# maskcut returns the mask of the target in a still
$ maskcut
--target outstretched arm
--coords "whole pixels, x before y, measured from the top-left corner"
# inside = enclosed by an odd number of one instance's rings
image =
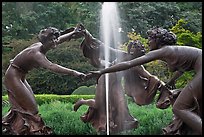
[[[155,60],[160,59],[160,57],[164,55],[161,54],[163,53],[162,49],[158,49],[158,50],[151,51],[148,53],[142,56],[129,61],[119,63],[108,68],[104,69],[100,71],[101,75],[107,73],[115,72],[125,70],[135,66],[141,65],[152,61]]]
[[[79,23],[75,28],[73,27],[65,30],[61,32],[61,36],[58,37],[58,38],[57,44],[64,43],[62,42],[69,41],[73,38],[79,38],[83,36],[83,34],[81,32],[83,28],[82,29]]]
[[[73,30],[72,32],[62,35],[59,37],[58,38],[57,44],[60,44],[66,41],[70,41],[72,37],[73,34],[74,36],[75,32]]]
[[[77,77],[85,77],[85,74],[72,69],[67,68],[51,62],[46,58],[46,56],[38,52],[37,54],[36,52],[35,59],[37,63],[37,65],[38,63],[40,67],[45,68],[53,72],[62,74],[71,75]]]
[[[134,59],[130,61],[122,62],[105,69],[103,69],[99,71],[90,71],[90,73],[86,75],[88,79],[91,78],[95,77],[97,79],[97,83],[101,75],[105,74],[106,73],[110,73],[114,72],[121,71],[128,69],[132,67],[144,64],[150,62],[154,60],[160,59],[165,56],[163,49],[162,51],[162,47],[161,49],[155,50],[148,53],[140,57]]]
[[[66,29],[62,31],[60,31],[60,35],[63,35],[71,32],[74,31],[75,27],[71,27],[71,28]]]

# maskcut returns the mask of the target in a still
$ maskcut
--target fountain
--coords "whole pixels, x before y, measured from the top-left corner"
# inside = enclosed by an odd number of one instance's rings
[[[117,3],[115,2],[104,2],[102,6],[101,17],[101,28],[100,30],[102,38],[100,38],[104,41],[105,49],[105,68],[109,67],[108,66],[108,62],[110,62],[110,52],[108,47],[112,47],[116,49],[119,41],[120,41],[120,37],[118,31],[120,27],[119,22],[119,16],[117,7]],[[107,135],[109,135],[109,110],[108,106],[109,102],[108,99],[109,93],[108,95],[109,83],[109,74],[105,74],[105,78],[106,102],[106,107],[107,129]]]
[[[124,92],[121,81],[121,72],[118,72],[102,76],[98,79],[98,83],[96,85],[96,91],[94,99],[80,99],[75,103],[74,107],[74,111],[76,111],[81,107],[79,106],[85,105],[89,106],[87,112],[80,116],[81,120],[85,123],[90,123],[96,129],[97,133],[102,134],[106,134],[108,135],[135,128],[138,126],[138,121],[130,114],[125,97]],[[126,57],[130,55],[122,50],[118,50],[118,46],[120,43],[119,29],[120,29],[118,12],[116,3],[103,3],[102,8],[101,14],[100,35],[103,42],[93,37],[87,29],[82,25],[82,29],[85,29],[85,37],[80,46],[84,56],[88,59],[91,65],[98,69],[106,68],[113,63],[121,60],[122,59],[126,59]]]

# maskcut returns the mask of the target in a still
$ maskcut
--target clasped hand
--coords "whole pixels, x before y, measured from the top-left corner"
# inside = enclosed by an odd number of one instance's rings
[[[101,73],[100,71],[91,71],[87,74],[81,73],[78,75],[81,80],[84,81],[88,80],[92,78],[96,78],[97,84],[98,82],[99,77],[100,79]]]
[[[84,36],[85,31],[85,27],[81,24],[77,24],[77,25],[74,30],[74,34],[72,36],[73,39],[77,39],[82,37],[83,36]]]

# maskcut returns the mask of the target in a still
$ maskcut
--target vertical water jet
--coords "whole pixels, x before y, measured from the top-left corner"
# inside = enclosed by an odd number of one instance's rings
[[[118,12],[117,3],[115,2],[105,2],[102,4],[101,19],[101,26],[100,30],[101,34],[101,38],[104,43],[105,47],[105,68],[107,68],[109,63],[107,63],[112,61],[111,59],[110,52],[108,47],[117,48],[120,42],[119,27],[120,29],[119,16]],[[107,135],[109,135],[109,108],[108,106],[109,102],[108,98],[109,94],[108,95],[109,85],[109,74],[105,74],[105,80],[106,98],[106,108],[107,126]],[[117,55],[116,56],[116,58],[119,58]],[[103,56],[102,54],[101,56]]]

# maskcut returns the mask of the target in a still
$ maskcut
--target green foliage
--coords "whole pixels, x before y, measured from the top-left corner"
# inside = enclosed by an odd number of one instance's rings
[[[3,47],[2,48],[2,52],[7,53],[8,53],[12,51],[12,47],[5,46]]]
[[[73,111],[73,104],[69,103],[65,103],[57,101],[47,104],[43,104],[41,105],[39,110],[41,114],[42,118],[43,118],[47,125],[53,129],[55,134],[58,135],[83,135],[96,134],[95,130],[88,124],[83,123],[80,119],[81,114],[82,116],[82,110],[81,112],[77,112]],[[83,111],[86,111],[84,108]]]
[[[68,6],[67,7],[67,8],[74,21],[73,24],[74,22],[79,23],[81,23],[85,25],[85,27],[94,35],[92,36],[99,37],[99,29],[101,29],[97,26],[100,24],[100,15],[101,3],[99,2],[71,2],[67,3],[63,3]]]
[[[10,109],[10,105],[2,105],[2,117],[6,115],[6,114],[9,110]]]
[[[49,103],[55,101],[65,102],[69,103],[68,102],[73,104],[74,103],[79,99],[81,98],[86,99],[91,99],[95,97],[95,95],[64,95],[48,94],[38,94],[36,95],[35,93],[34,97],[35,95],[35,99],[38,105],[41,105],[45,103]],[[2,95],[2,101],[8,101],[8,95],[4,95],[3,97]],[[7,105],[9,104],[8,102]]]
[[[39,32],[39,30],[45,27],[50,26],[56,27],[60,29],[63,29],[74,26],[78,23],[83,23],[88,30],[97,37],[99,37],[100,14],[102,2],[25,2],[2,2],[2,34],[3,43],[9,43],[11,39],[27,39],[31,38]],[[121,21],[121,25],[123,29],[124,33],[129,32],[133,29],[133,30],[137,32],[144,37],[146,35],[146,31],[150,28],[157,25],[165,28],[169,28],[173,26],[180,18],[185,18],[188,22],[187,28],[195,33],[201,32],[202,28],[202,2],[136,2],[118,2],[118,6],[120,14]]]
[[[162,133],[162,128],[163,128],[172,120],[172,116],[173,114],[171,108],[171,107],[167,109],[162,110],[156,108],[155,104],[152,104],[143,106],[139,106],[134,103],[130,103],[129,101],[128,106],[129,110],[133,117],[135,117],[139,122],[139,127],[136,129],[122,133],[120,134],[137,135],[161,135]]]
[[[88,108],[89,107],[84,105],[79,108],[77,112],[73,111],[73,104],[68,102],[63,102],[55,100],[52,100],[54,101],[48,103],[44,103],[39,106],[39,113],[45,122],[47,126],[51,127],[53,130],[55,135],[97,135],[96,131],[95,130],[90,124],[91,123],[84,123],[80,120],[80,116],[84,114],[87,110]],[[134,103],[130,102],[128,102],[129,113],[139,121],[139,126],[138,128],[127,131],[121,132],[122,133],[117,133],[117,135],[161,135],[162,133],[162,128],[167,126],[172,119],[173,113],[172,115],[171,107],[167,109],[163,110],[157,109],[154,104],[146,105],[148,106],[138,106]],[[2,110],[2,116],[5,115],[8,110],[8,107],[3,107]]]
[[[167,28],[173,25],[175,21],[178,17],[178,13],[181,11],[175,2],[165,3],[167,2],[125,2],[123,3],[119,3],[120,7],[122,23],[123,28],[125,32],[135,31],[141,35],[142,35],[142,37],[146,36],[146,31],[150,28],[154,26],[161,26]]]
[[[75,90],[74,91],[72,94],[73,95],[95,95],[96,90],[96,86],[94,85],[88,87],[86,86],[82,86],[78,88]]]
[[[66,102],[72,103],[72,104],[76,102],[79,98],[90,99],[94,98],[95,95],[59,95],[47,94],[43,95],[43,94],[41,95],[35,95],[37,103],[40,105],[45,103],[49,103],[53,101],[57,101]]]
[[[195,74],[195,71],[189,71],[191,72],[187,72],[182,75],[176,82],[176,88],[184,88],[186,85],[188,83],[192,80]]]
[[[180,45],[191,46],[199,48],[202,48],[202,36],[201,32],[194,33],[189,30],[185,29],[185,25],[188,23],[184,20],[182,19],[180,19],[175,26],[173,26],[170,30],[176,34],[177,38],[177,44]]]
[[[11,39],[15,38],[16,39],[30,39],[35,35],[43,28],[51,26],[58,28],[63,30],[69,27],[74,27],[78,23],[84,23],[86,27],[91,32],[96,30],[96,25],[99,23],[98,14],[100,3],[96,3],[94,2],[90,3],[86,2],[79,2],[81,3],[75,2],[2,2],[2,22],[3,42],[9,43]],[[7,39],[3,38],[7,36]]]
[[[152,61],[148,63],[144,64],[145,69],[149,71],[149,73],[156,76],[161,80],[164,82],[167,82],[171,76],[172,74],[173,73],[169,71],[167,66],[165,62],[158,60],[154,60],[156,61]]]
[[[194,33],[201,32],[202,30],[202,18],[200,18],[202,15],[202,2],[177,2],[178,7],[179,7],[181,12],[179,12],[179,16],[181,16],[178,18],[182,18],[184,19],[188,22],[185,26],[185,29],[187,29]]]
[[[2,95],[2,101],[8,101],[8,95],[4,95],[3,97]]]

